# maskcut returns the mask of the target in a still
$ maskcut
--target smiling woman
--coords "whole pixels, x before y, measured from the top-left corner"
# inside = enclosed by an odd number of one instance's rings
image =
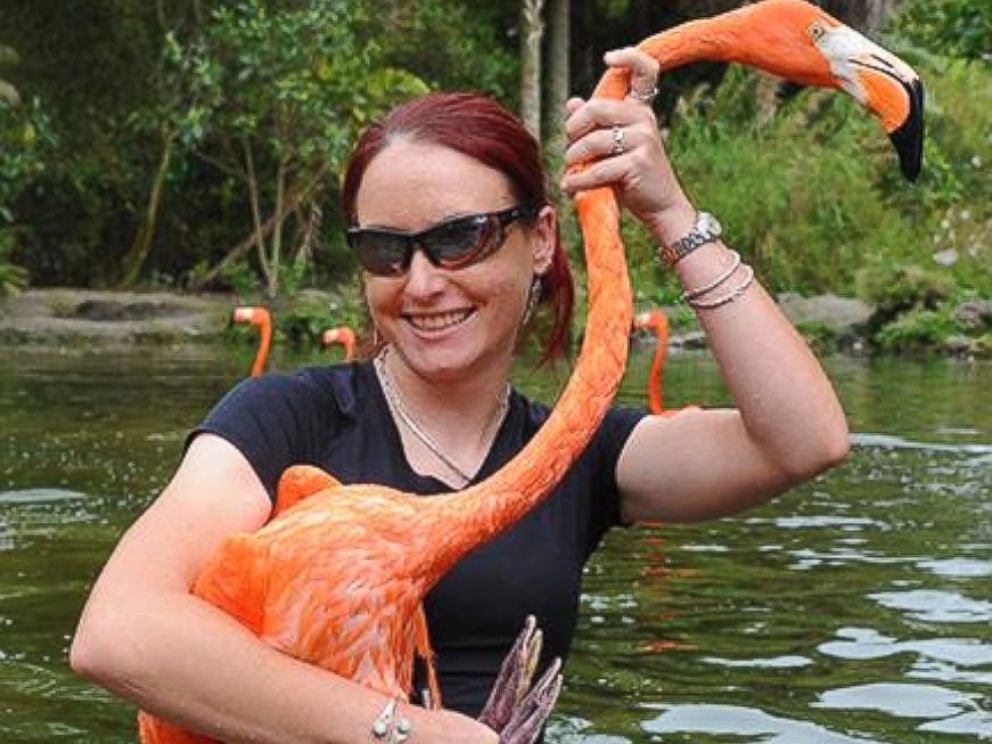
[[[554,698],[538,695],[535,713],[507,720],[485,702],[521,626],[535,615],[545,637],[538,667],[555,675],[554,656],[567,657],[575,628],[583,567],[607,529],[641,519],[696,520],[731,513],[766,500],[845,457],[848,445],[844,415],[820,366],[753,276],[722,243],[717,221],[696,213],[671,171],[648,100],[657,83],[658,63],[632,48],[607,58],[631,93],[622,100],[572,100],[568,106],[569,164],[575,165],[563,184],[568,191],[597,190],[579,198],[580,214],[609,188],[652,231],[694,301],[725,380],[741,406],[668,418],[613,406],[586,428],[591,438],[556,484],[548,463],[569,447],[556,415],[512,389],[510,375],[515,348],[532,315],[547,308],[553,316],[544,356],[562,354],[571,319],[573,289],[538,145],[516,118],[491,99],[468,93],[434,93],[400,105],[360,137],[346,173],[342,205],[351,224],[349,242],[362,265],[370,317],[379,342],[373,359],[248,380],[229,392],[189,437],[185,458],[169,487],[123,539],[93,592],[73,649],[73,666],[162,718],[216,739],[291,742],[405,741],[431,743],[531,744]],[[189,591],[219,548],[235,532],[255,532],[271,517],[280,476],[294,463],[316,465],[345,484],[379,484],[446,504],[512,463],[516,471],[548,488],[546,499],[526,514],[508,499],[478,513],[476,523],[509,527],[456,563],[431,589],[403,638],[378,639],[353,674],[340,676],[281,654]],[[344,520],[358,541],[375,530],[402,533],[419,552],[395,556],[384,616],[408,611],[417,577],[410,566],[418,556],[441,562],[455,537],[428,531],[423,508],[411,506],[404,524]],[[311,562],[282,569],[309,587],[292,594],[302,611],[327,615],[318,581],[331,581]],[[599,335],[611,343],[583,350],[583,356],[618,358],[630,312],[627,288],[618,280],[610,289],[624,319]],[[336,592],[371,591],[383,566],[339,560]],[[414,636],[425,663],[387,673],[390,653]],[[595,377],[590,365],[574,375],[604,411],[609,394],[584,382]],[[326,634],[297,627],[291,646],[321,645]],[[356,637],[370,619],[349,616],[334,632]],[[425,688],[440,696],[446,710],[420,709]],[[353,490],[357,510],[374,508],[372,492]],[[278,648],[285,638],[267,625],[267,640]],[[362,677],[382,682],[372,691],[350,680]],[[427,545],[412,541],[420,534],[437,536]],[[616,209],[603,209],[602,223],[616,217]],[[273,535],[283,520],[259,532]]]

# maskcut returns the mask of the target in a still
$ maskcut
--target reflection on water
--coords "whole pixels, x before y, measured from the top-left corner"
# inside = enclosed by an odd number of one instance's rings
[[[567,687],[547,737],[555,744],[612,744],[646,742],[818,744],[945,744],[992,739],[992,365],[940,361],[867,363],[837,358],[829,364],[856,433],[850,462],[760,509],[735,518],[686,526],[643,526],[611,533],[587,571],[577,646],[567,668]],[[194,349],[125,355],[10,352],[0,363],[0,742],[133,741],[133,710],[73,676],[64,664],[68,643],[86,591],[120,533],[164,485],[177,461],[185,431],[242,372],[246,361],[219,350]],[[665,373],[669,404],[725,404],[729,398],[705,356],[675,356]],[[639,403],[650,359],[642,353],[634,357],[620,399]],[[561,379],[527,377],[524,388],[548,399]],[[279,359],[284,369],[306,360]]]

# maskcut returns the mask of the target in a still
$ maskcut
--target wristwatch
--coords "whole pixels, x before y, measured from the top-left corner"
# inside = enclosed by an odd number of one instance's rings
[[[715,217],[707,212],[698,212],[694,228],[686,235],[670,244],[662,246],[659,250],[659,255],[669,266],[673,266],[680,260],[693,251],[702,246],[715,241],[722,235],[722,227]]]

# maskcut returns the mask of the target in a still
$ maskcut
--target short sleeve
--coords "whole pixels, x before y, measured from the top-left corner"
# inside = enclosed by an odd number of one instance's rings
[[[313,441],[318,424],[315,413],[314,389],[299,375],[268,374],[260,377],[246,379],[230,390],[187,437],[186,446],[200,433],[212,433],[229,441],[246,457],[274,502],[278,481],[283,471],[291,465],[310,460]]]
[[[649,413],[643,409],[612,407],[607,413],[591,443],[588,455],[595,464],[596,491],[593,495],[593,507],[590,512],[592,522],[588,533],[590,540],[586,547],[587,556],[596,548],[606,531],[612,527],[621,525],[621,498],[616,476],[617,461],[633,429]]]

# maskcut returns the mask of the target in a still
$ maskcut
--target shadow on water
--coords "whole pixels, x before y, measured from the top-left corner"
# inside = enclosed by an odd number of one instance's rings
[[[818,744],[913,744],[992,740],[992,364],[921,362],[832,360],[828,364],[856,433],[849,463],[761,508],[734,518],[696,525],[635,527],[611,532],[587,570],[577,645],[567,668],[567,686],[547,738],[555,744],[611,744],[643,742]],[[194,348],[180,352],[88,353],[15,352],[0,360],[0,716],[0,741],[133,741],[133,709],[71,675],[65,661],[70,635],[93,578],[121,533],[164,485],[180,455],[184,433],[243,372],[249,357],[232,359],[222,350]],[[666,370],[667,405],[725,405],[730,399],[707,356],[672,357]],[[639,406],[650,359],[639,352],[632,359],[619,401]],[[563,378],[523,368],[522,388],[536,397],[551,398]],[[315,359],[278,359],[284,370]]]

